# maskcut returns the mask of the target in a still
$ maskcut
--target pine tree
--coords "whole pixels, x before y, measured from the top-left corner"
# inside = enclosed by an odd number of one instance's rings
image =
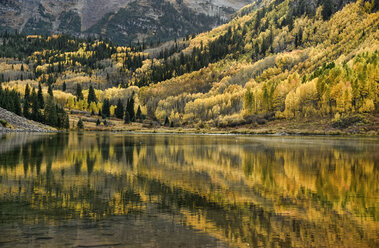
[[[38,96],[35,90],[35,88],[34,87],[32,91],[31,98],[32,108],[31,119],[35,121],[40,121],[40,110],[38,100]]]
[[[69,121],[69,117],[67,113],[65,112],[66,113],[65,117],[66,117],[64,121],[64,127],[65,129],[69,129],[70,127]]]
[[[100,126],[101,122],[100,123],[100,119],[97,119],[96,125],[99,126]]]
[[[89,105],[92,101],[93,102],[97,103],[97,98],[93,87],[92,84],[89,88],[88,98],[87,101],[88,99],[88,103]]]
[[[30,89],[29,84],[27,84],[25,90],[24,99],[25,99],[29,101],[30,99]]]
[[[79,129],[83,129],[84,128],[84,124],[81,118],[80,118],[77,124],[77,128]]]
[[[39,108],[42,109],[44,108],[44,100],[42,90],[41,84],[39,82],[38,91],[38,100]]]
[[[110,104],[109,99],[104,99],[102,110],[102,115],[105,117],[110,117]]]
[[[82,100],[84,97],[83,98],[82,88],[80,84],[77,84],[76,91],[76,95],[78,100]]]
[[[54,97],[52,88],[50,84],[49,84],[48,88],[48,92],[49,96]]]
[[[30,89],[29,84],[27,84],[25,90],[24,99],[23,110],[23,114],[25,118],[29,118],[30,115],[29,111],[30,105]]]
[[[139,105],[136,113],[136,119],[139,121],[143,120],[142,119],[142,114],[140,106]]]
[[[65,82],[63,82],[62,89],[63,92],[65,92],[67,87]]]
[[[58,122],[58,119],[56,107],[54,100],[55,99],[51,96],[50,95],[47,99],[45,106],[44,112],[45,116],[45,123],[51,126],[57,126]]]
[[[127,110],[125,113],[124,119],[124,123],[127,124],[131,123],[130,122],[130,116]]]
[[[129,113],[130,121],[133,122],[135,121],[134,103],[134,98],[132,95],[128,101],[127,105],[126,109],[127,107],[127,112]]]
[[[123,119],[124,115],[124,106],[121,100],[122,99],[118,99],[117,108],[116,106],[115,113],[116,117],[120,119]]]
[[[168,119],[167,115],[165,121],[164,126],[168,127],[170,124],[169,117]]]
[[[14,113],[18,114],[16,115],[21,115],[21,108],[20,97],[18,93],[16,95],[15,93],[14,100],[14,106],[15,110]],[[1,85],[0,87],[1,89]],[[0,95],[1,97],[1,93]]]

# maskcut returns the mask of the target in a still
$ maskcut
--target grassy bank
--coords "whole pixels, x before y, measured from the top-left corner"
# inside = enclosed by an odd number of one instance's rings
[[[168,127],[160,125],[156,122],[148,121],[144,121],[143,123],[137,122],[126,124],[121,120],[116,118],[107,118],[104,125],[104,120],[96,116],[70,115],[70,125],[72,130],[77,130],[77,124],[80,118],[83,120],[84,130],[89,131],[125,131],[132,132],[155,133],[198,133],[221,134],[266,134],[289,135],[352,135],[375,136],[379,136],[379,116],[365,116],[365,119],[353,121],[349,119],[340,121],[330,120],[325,119],[308,121],[300,120],[293,121],[287,120],[275,120],[262,125],[257,124],[253,124],[231,127],[210,127],[205,125],[197,126]],[[97,120],[101,121],[99,126]]]

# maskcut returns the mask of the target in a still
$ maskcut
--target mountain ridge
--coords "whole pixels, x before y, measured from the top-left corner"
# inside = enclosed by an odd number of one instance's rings
[[[148,0],[139,1],[131,0],[63,0],[56,1],[48,0],[34,0],[30,1],[18,0],[4,0],[0,5],[0,30],[15,30],[29,34],[51,35],[61,33],[71,34],[78,37],[91,35],[107,37],[121,43],[137,42],[138,38],[157,41],[158,39],[167,40],[207,30],[223,22],[227,21],[232,14],[250,2],[246,0],[222,0],[212,2],[204,0],[160,0],[156,1]],[[155,30],[164,29],[166,25],[172,25],[174,30],[161,30],[166,34],[156,37],[155,33],[146,35],[146,31],[153,27]],[[176,28],[175,21],[182,25]],[[167,16],[172,16],[173,20],[167,19]],[[111,22],[114,16],[117,22]],[[147,18],[150,20],[140,21]],[[111,30],[107,30],[109,25]]]

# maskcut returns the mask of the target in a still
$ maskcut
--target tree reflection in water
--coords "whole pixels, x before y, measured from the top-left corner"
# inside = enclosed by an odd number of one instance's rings
[[[282,246],[286,247],[323,246],[352,246],[369,247],[378,245],[379,192],[378,179],[379,144],[377,140],[364,139],[285,137],[204,136],[188,135],[143,135],[96,133],[46,135],[6,135],[0,141],[0,221],[4,228],[10,224],[58,226],[73,220],[83,220],[98,223],[106,221],[111,226],[117,223],[109,220],[118,216],[134,216],[136,225],[138,218],[158,223],[154,218],[168,218],[177,225],[220,241],[219,246]],[[199,238],[200,243],[207,242]]]

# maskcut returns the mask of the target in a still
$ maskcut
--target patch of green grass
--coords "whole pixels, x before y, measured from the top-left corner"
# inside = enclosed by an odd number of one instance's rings
[[[0,119],[0,123],[3,127],[7,127],[8,126],[8,122],[4,120]]]

